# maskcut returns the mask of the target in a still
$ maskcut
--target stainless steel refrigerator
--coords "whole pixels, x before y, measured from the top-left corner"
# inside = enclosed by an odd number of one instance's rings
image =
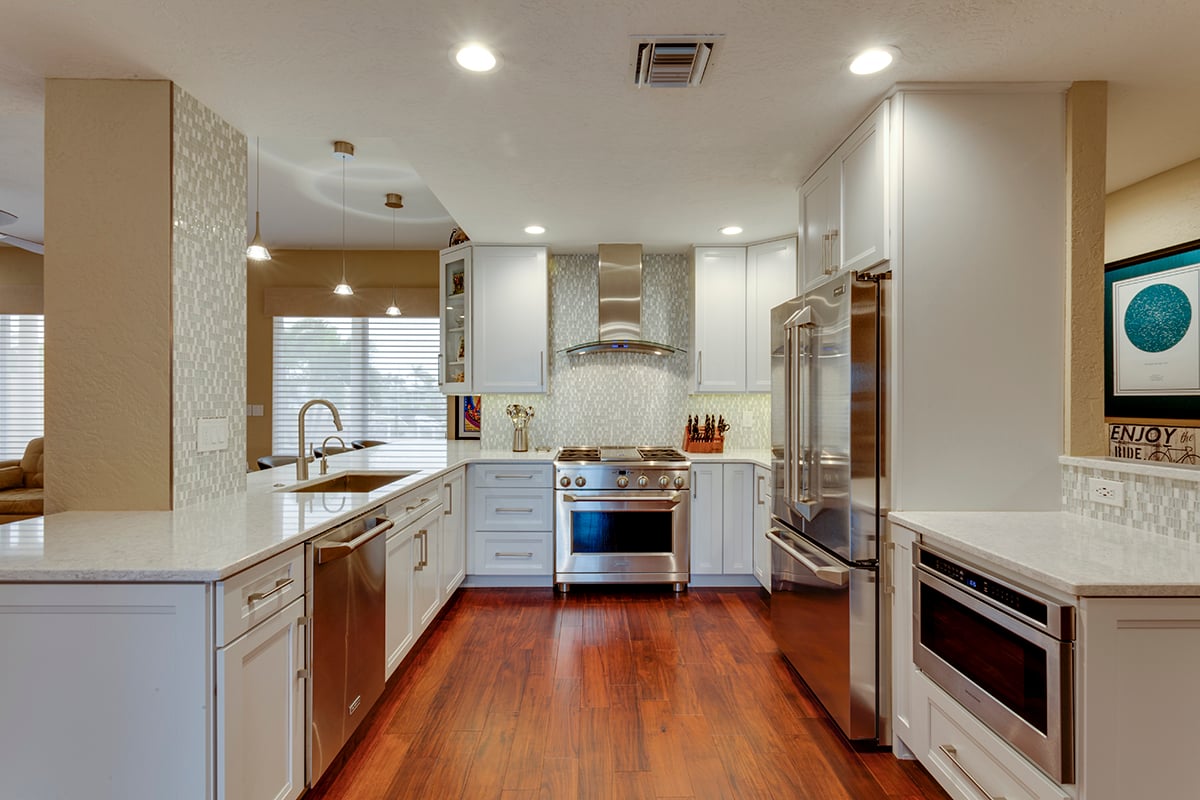
[[[774,497],[772,527],[767,535],[772,544],[771,614],[774,637],[780,649],[848,739],[890,743],[888,687],[889,653],[880,594],[880,544],[888,495],[885,450],[887,372],[885,336],[889,276],[859,276],[851,272],[772,309],[772,445]]]

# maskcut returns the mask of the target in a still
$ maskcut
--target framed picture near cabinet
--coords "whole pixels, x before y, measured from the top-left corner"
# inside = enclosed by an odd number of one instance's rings
[[[481,396],[475,395],[464,395],[451,397],[454,408],[454,439],[480,439],[481,433]]]
[[[1154,419],[1200,419],[1200,240],[1107,264],[1105,275],[1105,416],[1110,417]]]

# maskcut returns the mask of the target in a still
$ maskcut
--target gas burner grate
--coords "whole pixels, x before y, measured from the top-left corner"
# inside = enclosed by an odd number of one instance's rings
[[[555,459],[559,461],[600,461],[600,453],[599,448],[591,447],[562,447]]]
[[[687,460],[687,457],[677,450],[673,448],[665,447],[639,447],[637,449],[642,459],[646,461],[675,461],[682,462]]]

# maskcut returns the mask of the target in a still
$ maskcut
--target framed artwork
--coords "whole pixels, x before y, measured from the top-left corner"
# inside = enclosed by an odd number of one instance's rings
[[[1106,386],[1105,415],[1109,417],[1160,419],[1200,419],[1200,240],[1105,265],[1105,382]]]
[[[481,397],[476,395],[462,395],[453,398],[455,410],[455,439],[480,439],[481,433]]]

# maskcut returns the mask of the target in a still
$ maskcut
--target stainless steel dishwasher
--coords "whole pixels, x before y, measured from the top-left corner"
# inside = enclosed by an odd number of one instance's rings
[[[310,541],[306,548],[308,575],[312,583],[307,594],[311,621],[310,648],[308,765],[310,784],[315,784],[380,696],[384,687],[385,645],[385,585],[386,563],[385,532],[393,526],[392,520],[380,516],[381,507]]]

